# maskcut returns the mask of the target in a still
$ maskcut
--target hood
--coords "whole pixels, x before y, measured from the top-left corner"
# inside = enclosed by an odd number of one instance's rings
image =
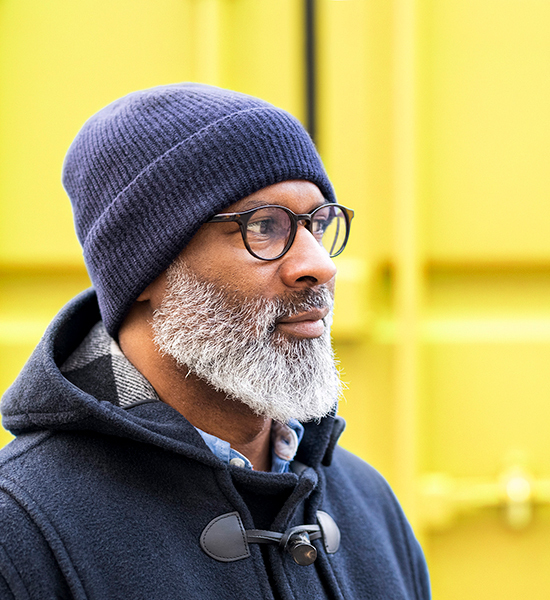
[[[157,445],[165,449],[184,454],[219,468],[223,465],[208,449],[195,429],[181,414],[163,402],[139,405],[128,410],[106,401],[101,401],[83,391],[68,381],[60,371],[60,367],[79,345],[100,317],[96,293],[91,289],[82,293],[65,306],[53,321],[18,377],[2,398],[1,407],[3,426],[15,435],[40,431],[93,431]],[[326,465],[330,464],[337,440],[343,429],[343,420],[329,416],[316,423],[304,423],[305,431],[296,459],[307,466],[317,467],[321,462]]]

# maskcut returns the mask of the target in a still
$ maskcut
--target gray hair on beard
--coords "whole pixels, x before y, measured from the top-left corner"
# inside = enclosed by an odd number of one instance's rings
[[[289,338],[276,330],[277,320],[315,308],[332,307],[332,293],[325,287],[315,290],[308,288],[285,296],[270,299],[244,297],[236,290],[223,285],[201,280],[180,260],[176,260],[167,271],[167,290],[160,307],[154,313],[152,321],[155,342],[162,354],[172,356],[178,365],[205,381],[216,390],[247,405],[254,413],[285,423],[294,418],[304,422],[321,419],[334,409],[342,388],[330,339],[331,312],[325,319],[325,331],[319,338],[309,339]]]

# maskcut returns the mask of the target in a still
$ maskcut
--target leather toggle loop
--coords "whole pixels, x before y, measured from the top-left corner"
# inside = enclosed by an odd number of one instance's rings
[[[317,550],[311,542],[322,537],[326,553],[334,553],[338,550],[340,543],[340,531],[332,517],[323,511],[317,511],[317,518],[318,524],[302,525],[290,528],[283,533],[259,529],[245,530],[240,515],[236,512],[228,513],[215,518],[206,526],[201,535],[200,542],[202,549],[211,557],[222,562],[230,562],[250,557],[249,543],[268,543],[277,544],[284,551],[289,552],[296,563],[302,566],[308,566],[316,560]]]

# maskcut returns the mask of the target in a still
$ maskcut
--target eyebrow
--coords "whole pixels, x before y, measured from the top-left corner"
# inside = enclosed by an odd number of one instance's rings
[[[250,200],[245,203],[243,207],[238,210],[230,212],[236,213],[240,213],[257,208],[265,206],[282,206],[284,205],[267,203],[265,201],[257,200]],[[309,213],[321,206],[328,205],[334,203],[328,202],[325,198],[325,200],[317,205],[310,208]]]
[[[237,212],[238,213],[268,205],[270,204],[264,201],[258,200],[248,200],[239,210],[235,211],[231,211],[233,212]]]

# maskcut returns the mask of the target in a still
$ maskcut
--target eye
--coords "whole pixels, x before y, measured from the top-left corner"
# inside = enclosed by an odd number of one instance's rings
[[[329,227],[331,220],[327,219],[315,219],[313,222],[312,228],[314,233],[323,233]]]
[[[258,210],[252,214],[247,224],[247,235],[252,236],[274,239],[287,236],[290,229],[290,219],[284,210],[277,207],[266,207]]]
[[[316,213],[312,221],[312,233],[316,235],[321,235],[329,228],[333,221],[335,216],[332,210],[328,209],[324,209]]]
[[[247,232],[252,234],[261,235],[269,235],[273,233],[276,229],[276,223],[274,219],[269,217],[264,216],[262,217],[254,218],[249,221],[247,225]]]

